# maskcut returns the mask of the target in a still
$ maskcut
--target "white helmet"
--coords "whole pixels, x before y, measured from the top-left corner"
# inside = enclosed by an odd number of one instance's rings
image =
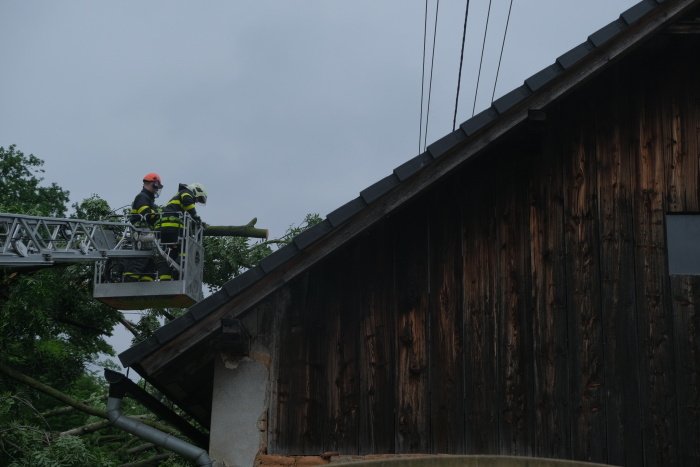
[[[195,197],[195,201],[202,204],[206,204],[207,194],[205,189],[203,185],[199,183],[192,183],[187,185],[187,189],[191,191]]]

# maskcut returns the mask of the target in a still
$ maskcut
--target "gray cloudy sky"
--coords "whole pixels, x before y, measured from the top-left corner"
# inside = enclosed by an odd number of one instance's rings
[[[254,216],[277,237],[311,211],[326,215],[418,153],[421,75],[425,2],[421,0],[322,0],[188,1],[0,0],[0,146],[14,145],[45,160],[46,179],[68,189],[74,202],[97,192],[115,208],[130,203],[140,188],[142,175],[153,170],[161,174],[166,185],[161,202],[170,197],[180,182],[200,181],[209,189],[209,204],[198,211],[209,224],[243,224]],[[515,0],[495,98],[506,93],[632,5],[637,0]],[[428,136],[428,144],[451,131],[466,0],[440,1]],[[488,0],[471,0],[458,119],[458,124],[471,116]],[[476,112],[489,105],[509,0],[493,0]],[[429,49],[436,0],[429,1]]]
[[[159,171],[166,185],[161,202],[173,193],[178,182],[201,181],[209,190],[209,204],[199,211],[212,224],[243,224],[253,216],[276,237],[310,211],[326,215],[418,152],[424,2],[419,0],[175,1],[0,1],[0,146],[13,145],[46,161],[46,178],[70,190],[74,202],[96,192],[116,208],[131,202],[146,171]],[[636,2],[603,0],[515,0],[496,95],[504,94]],[[451,131],[465,0],[440,2],[428,143]],[[488,0],[471,0],[458,123],[470,117]],[[495,0],[492,5],[477,111],[489,104],[509,1]],[[435,0],[429,1],[429,29],[434,19]]]

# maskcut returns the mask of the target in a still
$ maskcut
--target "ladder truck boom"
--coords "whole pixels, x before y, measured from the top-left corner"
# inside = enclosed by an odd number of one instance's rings
[[[126,248],[125,239],[138,230],[128,222],[94,221],[75,219],[45,217],[0,213],[0,266],[13,267],[49,266],[58,263],[89,263],[119,257],[143,257],[150,256],[152,252]]]
[[[165,244],[160,241],[159,232],[136,227],[126,219],[119,221],[96,221],[0,213],[0,268],[40,267],[76,263],[95,263],[93,297],[112,307],[120,309],[142,309],[156,307],[187,307],[203,298],[202,287],[204,256],[202,240],[204,235],[267,238],[268,230],[255,228],[256,218],[243,226],[207,226],[195,221],[186,212],[181,219],[183,226],[176,243]],[[176,280],[160,281],[154,271],[150,282],[124,282],[124,275],[130,259],[145,258],[162,263],[167,263],[176,276]]]
[[[93,297],[112,307],[120,309],[143,309],[157,307],[187,307],[203,298],[202,286],[204,255],[202,243],[203,227],[186,214],[182,217],[183,228],[176,244],[160,244],[158,232],[136,227],[126,220],[118,222],[45,217],[0,213],[0,268],[44,267],[59,264],[91,263],[95,264],[93,290]],[[177,276],[177,280],[162,282],[156,280],[146,283],[125,283],[123,273],[128,266],[128,260],[136,258],[146,258],[167,263]],[[178,255],[171,255],[168,251],[177,251]]]

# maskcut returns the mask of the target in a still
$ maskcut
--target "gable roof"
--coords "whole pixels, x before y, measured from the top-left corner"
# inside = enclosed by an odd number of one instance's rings
[[[119,357],[123,365],[132,367],[147,380],[159,369],[220,329],[222,317],[241,316],[255,304],[417,195],[437,181],[527,120],[532,110],[541,110],[604,69],[613,61],[700,5],[700,0],[643,0],[622,13],[618,18],[589,36],[587,40],[557,58],[555,62],[525,80],[522,85],[493,102],[489,108],[461,124],[459,128],[431,144],[426,151],[395,168],[392,173],[361,191],[357,197],[327,215],[325,220],[300,234],[289,244],[263,259],[258,266],[229,281],[217,292],[191,307],[184,315],[164,325],[150,338],[121,353]]]

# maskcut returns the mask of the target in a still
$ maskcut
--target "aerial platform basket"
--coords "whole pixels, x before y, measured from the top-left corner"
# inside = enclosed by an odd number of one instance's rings
[[[154,273],[151,281],[141,282],[122,282],[122,274],[124,266],[123,259],[112,259],[96,263],[93,297],[111,307],[124,310],[138,310],[150,308],[176,307],[181,308],[187,307],[203,299],[202,287],[204,254],[202,242],[203,230],[201,224],[193,222],[186,214],[183,220],[184,227],[176,244],[165,245],[160,242],[157,233],[146,230],[134,230],[128,243],[134,249],[151,253],[153,262],[167,262],[179,280],[160,281]],[[168,254],[168,248],[173,248],[180,253],[176,255],[177,260],[173,260]]]

